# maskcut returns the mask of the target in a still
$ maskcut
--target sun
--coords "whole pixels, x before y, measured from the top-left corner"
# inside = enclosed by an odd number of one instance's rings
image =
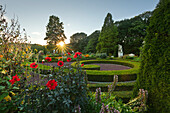
[[[58,44],[62,47],[63,47],[65,43],[62,41],[61,40]]]

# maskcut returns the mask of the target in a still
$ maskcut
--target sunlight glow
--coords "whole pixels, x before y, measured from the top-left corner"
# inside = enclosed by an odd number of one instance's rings
[[[62,41],[60,41],[59,44],[62,48],[64,46],[64,42]]]

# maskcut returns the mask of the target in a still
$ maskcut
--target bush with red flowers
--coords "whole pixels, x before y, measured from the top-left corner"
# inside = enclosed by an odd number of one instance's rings
[[[32,88],[28,87],[26,92],[23,92],[23,98],[20,100],[25,102],[21,105],[19,106],[23,107],[23,111],[28,112],[33,112],[32,109],[36,112],[50,112],[54,111],[63,112],[72,112],[77,109],[77,106],[81,107],[82,111],[86,111],[86,104],[88,103],[87,92],[87,76],[85,72],[80,67],[75,71],[73,68],[69,67],[67,68],[63,67],[64,63],[63,61],[58,61],[57,64],[60,67],[59,70],[54,70],[54,72],[47,75],[43,81],[45,86],[42,86],[38,84],[34,84]],[[70,60],[68,57],[68,61],[71,61],[71,57]],[[42,106],[40,107],[35,107],[37,106]],[[79,64],[79,61],[76,62]]]
[[[47,60],[49,63],[52,59],[50,57],[46,57],[45,60]]]

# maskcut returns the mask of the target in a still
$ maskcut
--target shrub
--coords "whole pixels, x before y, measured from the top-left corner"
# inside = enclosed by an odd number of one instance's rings
[[[137,79],[137,83],[134,90],[134,95],[137,95],[138,89],[142,88],[148,90],[148,103],[147,103],[149,111],[147,112],[162,113],[166,113],[170,111],[170,95],[169,90],[170,92],[169,82],[170,84],[169,77],[169,61],[170,55],[169,53],[170,49],[169,44],[170,46],[170,40],[169,33],[170,35],[169,28],[170,30],[169,21],[169,16],[170,12],[169,8],[170,2],[169,0],[160,0],[160,1],[156,8],[153,12],[153,16],[150,18],[150,22],[149,26],[147,30],[147,35],[145,38],[145,43],[141,53],[142,53],[141,58],[141,65],[139,74]]]
[[[96,56],[102,59],[105,59],[107,56],[107,54],[105,53],[97,53]]]
[[[27,63],[33,53],[31,52],[31,48],[29,43],[27,43],[27,37],[24,29],[23,32],[25,34],[21,34],[20,27],[20,26],[16,20],[12,19],[11,21],[11,25],[8,24],[4,18],[5,11],[1,5],[0,8],[0,102],[0,112],[12,112],[16,110],[17,108],[16,104],[14,104],[18,101],[19,95],[15,90],[19,89],[20,87],[22,90],[25,83],[25,80],[28,73],[25,69],[24,65],[22,64],[26,61]],[[15,78],[16,76],[20,78]]]
[[[86,74],[81,68],[79,64],[79,60],[78,59],[76,66],[76,70],[75,70],[69,66],[70,67],[63,67],[63,65],[58,62],[59,69],[54,70],[45,76],[42,76],[42,78],[43,82],[39,83],[38,82],[32,83],[28,84],[30,85],[25,86],[25,90],[23,90],[21,94],[20,93],[21,99],[19,101],[23,102],[22,104],[18,103],[21,112],[60,112],[62,111],[63,113],[74,112],[76,110],[81,108],[82,112],[86,112],[85,106],[88,101],[87,94],[86,96],[87,90],[87,81]],[[51,87],[51,86],[50,82],[51,82],[53,81],[52,85],[53,83],[54,85],[57,81],[57,85],[55,85],[55,87]],[[49,89],[50,86],[52,89]],[[64,63],[61,61],[60,61],[60,62]],[[37,83],[39,84],[34,84]]]

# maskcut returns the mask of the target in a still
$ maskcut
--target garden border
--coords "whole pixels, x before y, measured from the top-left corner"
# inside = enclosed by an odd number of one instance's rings
[[[118,64],[131,67],[131,69],[121,70],[109,70],[105,71],[97,70],[86,70],[87,75],[88,77],[88,81],[106,82],[112,82],[114,77],[114,75],[118,75],[118,81],[120,82],[127,81],[131,81],[136,80],[138,72],[139,72],[140,63],[139,62],[135,62],[122,60],[106,60],[101,59],[99,60],[86,60],[80,61],[81,65],[83,62],[84,64],[99,63],[105,63],[114,64]],[[74,67],[76,62],[73,62],[71,65]]]

